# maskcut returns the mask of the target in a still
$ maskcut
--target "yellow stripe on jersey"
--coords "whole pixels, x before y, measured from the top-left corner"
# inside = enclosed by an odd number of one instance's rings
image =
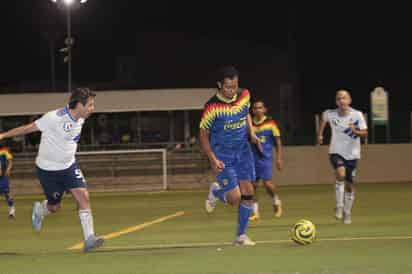
[[[202,116],[200,124],[200,129],[209,129],[213,126],[213,122],[217,117],[224,116],[234,116],[241,112],[245,107],[250,108],[250,94],[248,90],[244,90],[237,99],[237,101],[232,104],[224,103],[225,102],[208,103],[205,107]]]
[[[258,133],[264,131],[271,131],[274,137],[280,137],[280,131],[276,123],[272,120],[268,120],[259,125],[255,125],[255,132]]]
[[[11,153],[10,153],[8,149],[0,149],[0,155],[4,155],[7,160],[9,160],[13,159],[13,157]]]

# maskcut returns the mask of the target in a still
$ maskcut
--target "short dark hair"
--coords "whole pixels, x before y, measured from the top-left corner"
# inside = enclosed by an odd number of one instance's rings
[[[90,97],[96,97],[96,94],[93,92],[88,88],[76,88],[76,89],[72,91],[69,102],[69,108],[72,109],[76,108],[77,104],[77,103],[81,103],[84,107],[87,103],[87,102]]]
[[[226,67],[221,68],[219,72],[219,76],[218,80],[219,82],[223,82],[226,78],[232,79],[236,77],[239,77],[239,71],[233,66],[224,66]]]
[[[264,101],[260,99],[257,99],[253,101],[252,106],[253,106],[257,103],[262,103],[265,108],[266,106],[266,105]]]

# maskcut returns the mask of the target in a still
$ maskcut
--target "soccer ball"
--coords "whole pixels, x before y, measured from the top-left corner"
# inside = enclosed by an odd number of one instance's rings
[[[310,221],[302,219],[303,220],[300,220],[292,227],[291,232],[291,239],[296,243],[302,245],[306,245],[310,244],[315,240],[316,232],[316,228],[314,224]]]

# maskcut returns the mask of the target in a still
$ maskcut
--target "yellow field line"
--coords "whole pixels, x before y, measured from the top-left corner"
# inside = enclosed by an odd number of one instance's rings
[[[165,244],[143,245],[128,246],[116,247],[115,246],[109,247],[104,247],[101,249],[108,250],[131,250],[157,249],[180,248],[194,248],[209,247],[230,246],[234,244],[231,242],[200,242],[198,243],[187,243]],[[370,240],[412,240],[412,236],[383,236],[379,237],[354,237],[332,238],[320,238],[315,241],[347,241]],[[256,241],[257,244],[272,244],[293,243],[292,240],[270,240]]]
[[[185,214],[184,211],[180,211],[173,214],[162,217],[149,222],[145,222],[141,224],[134,226],[115,232],[111,233],[101,236],[105,239],[110,239],[118,237],[122,235],[134,232],[153,225],[161,223],[174,218],[182,216]],[[75,250],[83,248],[83,243],[79,243],[77,244],[67,248],[69,250]]]

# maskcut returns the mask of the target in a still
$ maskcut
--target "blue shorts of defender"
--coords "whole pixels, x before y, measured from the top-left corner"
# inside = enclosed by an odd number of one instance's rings
[[[77,163],[75,163],[67,169],[63,170],[55,171],[48,171],[41,169],[37,167],[37,172],[38,178],[48,201],[49,205],[55,205],[60,203],[62,199],[65,192],[75,188],[86,188],[86,183],[81,171]]]
[[[10,193],[9,180],[10,179],[6,176],[0,176],[0,194],[6,194]]]
[[[223,161],[225,167],[222,172],[217,175],[217,180],[221,187],[228,191],[238,186],[240,180],[244,180],[255,181],[256,177],[255,178],[254,160],[252,151],[249,144],[247,144],[242,148],[238,148],[231,150],[222,150],[216,149],[214,152],[218,160]]]
[[[255,163],[255,166],[256,180],[272,180],[273,174],[273,164],[272,160],[267,160],[261,161],[257,160]]]
[[[346,171],[346,178],[345,178],[347,182],[353,183],[353,179],[356,175],[357,165],[357,160],[347,160],[338,154],[330,154],[329,157],[330,157],[330,161],[334,169],[336,169],[340,167],[345,167]]]

